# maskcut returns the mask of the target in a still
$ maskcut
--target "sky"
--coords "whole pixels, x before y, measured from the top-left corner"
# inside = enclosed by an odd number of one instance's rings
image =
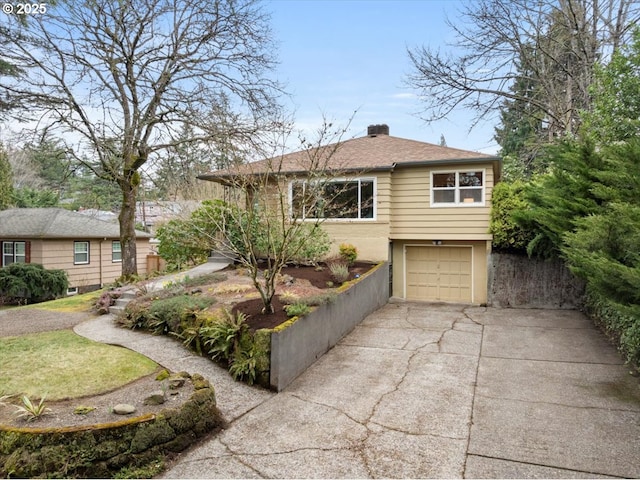
[[[442,134],[448,146],[495,155],[499,147],[493,139],[494,123],[484,122],[469,131],[473,117],[473,112],[459,111],[446,120],[428,125],[418,115],[421,109],[418,92],[404,83],[412,67],[406,50],[424,45],[433,48],[443,48],[455,39],[445,21],[446,17],[455,19],[462,3],[457,0],[370,1],[328,0],[266,0],[264,7],[270,13],[274,38],[279,45],[276,75],[285,85],[290,95],[297,128],[309,132],[320,127],[324,116],[339,125],[346,125],[355,112],[347,138],[366,135],[367,125],[387,123],[393,136],[439,144]]]

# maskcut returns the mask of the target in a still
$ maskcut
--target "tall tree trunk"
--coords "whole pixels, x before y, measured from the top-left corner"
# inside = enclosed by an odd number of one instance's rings
[[[119,216],[120,234],[120,238],[122,254],[122,277],[128,279],[138,274],[137,269],[137,255],[135,225],[136,201],[139,182],[139,173],[135,171],[129,171],[119,183],[122,191],[122,206]]]

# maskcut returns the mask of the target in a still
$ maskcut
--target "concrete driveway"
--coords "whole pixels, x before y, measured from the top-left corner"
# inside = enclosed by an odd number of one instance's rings
[[[182,456],[163,477],[170,478],[525,478],[640,477],[640,391],[638,378],[631,376],[616,351],[583,315],[574,311],[496,309],[455,305],[407,303],[391,303],[370,316],[281,394],[261,395],[251,410],[238,408],[227,429]]]

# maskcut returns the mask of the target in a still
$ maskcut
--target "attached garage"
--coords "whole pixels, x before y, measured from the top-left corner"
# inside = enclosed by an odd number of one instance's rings
[[[490,242],[482,241],[401,241],[397,240],[392,242],[393,273],[392,296],[414,301],[427,301],[486,304],[487,292],[487,257],[490,250]]]
[[[450,247],[434,246],[406,246],[405,255],[406,274],[405,278],[406,300],[430,300],[467,303],[473,301],[472,289],[473,281],[472,247],[468,246],[454,246]]]

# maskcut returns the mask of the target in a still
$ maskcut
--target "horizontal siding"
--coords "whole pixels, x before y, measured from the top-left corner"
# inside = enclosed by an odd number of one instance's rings
[[[376,172],[374,173],[362,173],[361,177],[376,177],[376,220],[337,220],[329,219],[321,223],[323,228],[328,234],[332,243],[330,255],[334,255],[338,253],[340,243],[349,243],[358,247],[359,259],[375,261],[388,260],[389,228],[391,209],[391,172]],[[267,197],[272,205],[277,205],[280,193],[287,193],[286,201],[288,205],[288,183],[281,183],[279,189],[272,184]]]
[[[32,263],[41,263],[46,269],[61,269],[67,271],[70,287],[82,287],[107,284],[112,282],[122,275],[122,262],[112,262],[112,240],[90,240],[90,263],[82,265],[73,265],[74,251],[74,240],[46,240],[32,243]],[[137,258],[138,272],[141,276],[146,273],[146,257],[149,252],[149,239],[139,239],[137,246]]]
[[[395,239],[454,239],[458,240],[491,239],[491,235],[488,233],[491,207],[491,196],[493,185],[493,171],[491,163],[484,166],[472,165],[461,165],[454,170],[478,170],[483,167],[485,174],[485,205],[470,207],[430,207],[430,185],[432,169],[425,167],[398,169],[393,174],[392,185],[390,238]],[[433,171],[444,171],[438,168]]]
[[[353,222],[349,223],[339,222],[325,222],[321,225],[329,235],[332,242],[330,255],[334,255],[338,253],[340,243],[352,243],[358,250],[358,259],[362,260],[377,261],[388,259],[388,246],[389,242],[388,223],[374,222]]]

